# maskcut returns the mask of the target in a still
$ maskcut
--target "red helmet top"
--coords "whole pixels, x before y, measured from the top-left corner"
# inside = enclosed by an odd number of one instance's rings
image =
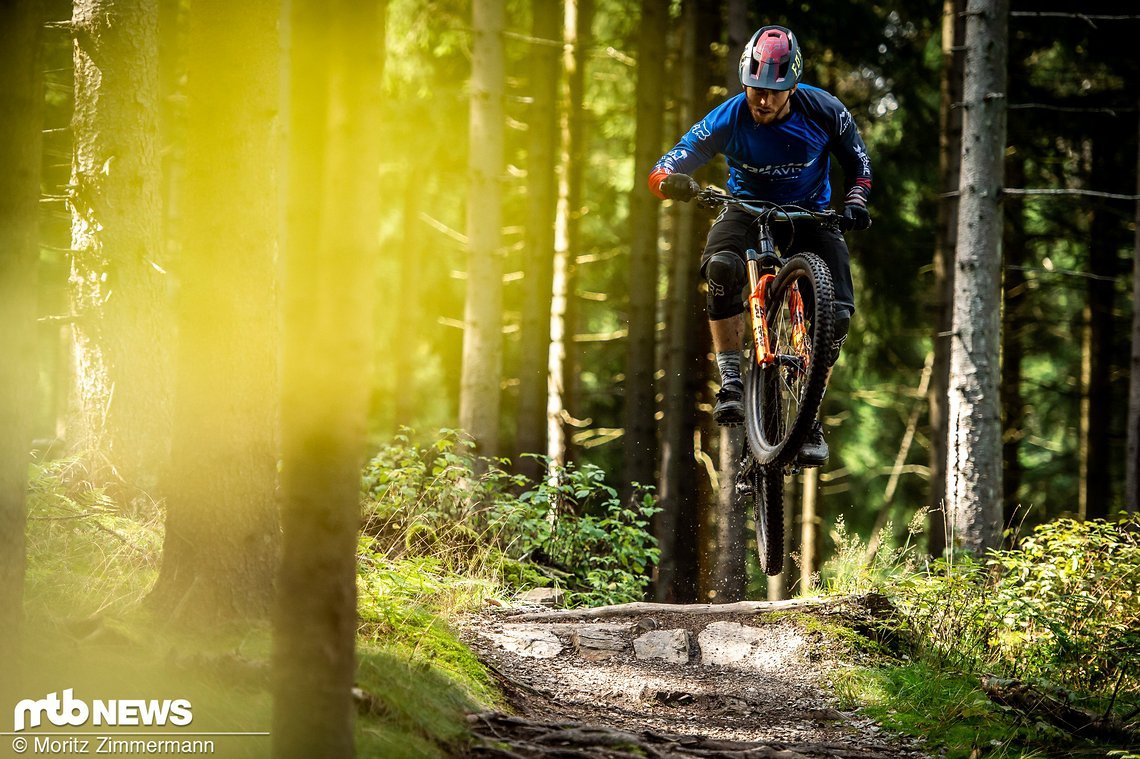
[[[745,86],[781,91],[793,88],[800,80],[803,67],[802,53],[794,34],[786,27],[772,25],[761,28],[751,37],[742,54],[739,66],[741,83]]]

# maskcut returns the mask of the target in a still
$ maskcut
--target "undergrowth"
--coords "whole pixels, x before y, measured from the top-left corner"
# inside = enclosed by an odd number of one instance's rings
[[[509,462],[476,457],[470,441],[446,429],[430,444],[416,444],[405,434],[380,450],[365,469],[361,564],[369,584],[382,589],[374,597],[396,596],[409,600],[428,600],[443,612],[478,604],[494,594],[509,595],[535,586],[554,586],[566,592],[567,605],[596,605],[641,600],[659,553],[649,529],[649,518],[657,511],[652,494],[645,489],[630,503],[623,502],[597,466],[553,465],[541,458],[550,474],[537,483],[506,470]]]
[[[870,558],[865,545],[838,523],[834,535],[839,550],[823,572],[830,593],[880,592],[892,599],[898,618],[890,622],[909,633],[909,653],[896,665],[873,669],[852,669],[841,678],[841,691],[849,702],[866,704],[868,712],[896,729],[927,737],[954,756],[1037,756],[1044,746],[1067,742],[1075,752],[1082,741],[1047,724],[1046,714],[994,704],[980,686],[984,677],[1020,682],[1095,717],[1117,735],[1140,732],[1140,518],[1134,514],[1111,521],[1059,519],[1040,526],[1014,549],[991,551],[981,558],[958,555],[932,562],[919,555],[910,539],[902,547],[883,549]],[[912,522],[910,534],[917,534],[924,513]],[[1122,748],[1115,756],[1135,756]]]
[[[50,608],[67,608],[70,617],[79,618],[106,613],[122,613],[139,603],[157,575],[162,547],[162,511],[151,499],[136,498],[127,506],[111,496],[101,478],[92,475],[81,457],[38,462],[29,469],[26,581],[27,612],[33,616],[45,616]]]
[[[449,625],[456,615],[489,604],[503,604],[520,591],[537,586],[558,586],[570,604],[610,603],[641,598],[657,554],[647,527],[655,506],[649,493],[624,504],[597,467],[551,467],[551,477],[535,484],[509,472],[505,461],[479,459],[461,435],[446,431],[430,443],[418,444],[405,435],[382,448],[363,471],[361,532],[358,544],[358,685],[367,696],[357,723],[358,755],[392,757],[449,756],[466,734],[465,711],[505,706],[493,679]],[[59,680],[56,664],[66,662],[69,673],[87,672],[82,688],[93,693],[131,667],[165,678],[170,665],[215,713],[242,729],[268,724],[269,626],[254,625],[243,640],[185,640],[153,626],[141,603],[156,579],[161,560],[164,514],[161,505],[143,497],[122,498],[123,489],[103,485],[78,458],[37,463],[31,468],[28,508],[26,591],[29,637],[37,642],[26,663],[38,679]],[[228,686],[235,672],[248,670],[259,684],[250,690]],[[143,691],[163,687],[161,678],[139,685]],[[209,683],[220,668],[226,675],[217,683]]]

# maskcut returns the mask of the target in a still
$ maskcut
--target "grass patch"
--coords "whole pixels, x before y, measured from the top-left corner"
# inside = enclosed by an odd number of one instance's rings
[[[892,655],[880,640],[888,631],[869,628],[862,622],[845,617],[830,618],[803,611],[792,610],[767,613],[764,618],[766,622],[789,622],[805,633],[821,639],[824,644],[837,658],[854,659],[862,661],[876,661]]]
[[[872,558],[860,539],[836,525],[838,552],[823,570],[831,593],[878,592],[888,596],[895,608],[909,658],[877,669],[852,669],[839,678],[842,695],[849,706],[864,705],[868,714],[893,729],[924,738],[951,756],[1031,757],[1056,754],[1058,744],[1072,755],[1135,757],[1137,752],[1121,745],[1083,743],[1074,735],[1043,723],[1051,717],[1040,704],[1014,705],[1033,712],[1024,714],[994,703],[980,687],[983,674],[1030,685],[1039,692],[1060,694],[1064,704],[1100,717],[1107,729],[1097,733],[1104,741],[1126,740],[1140,729],[1140,577],[1140,517],[1122,515],[1114,520],[1056,520],[1037,528],[1015,548],[990,552],[981,558],[958,555],[930,563],[911,546],[921,520],[913,520],[902,548],[881,548]]]
[[[1058,747],[1066,743],[1065,736],[1045,725],[1027,725],[994,704],[978,686],[976,679],[959,673],[941,670],[918,661],[892,666],[839,670],[833,680],[843,708],[861,707],[863,712],[878,721],[890,730],[924,738],[931,749],[944,751],[946,759],[968,759],[975,756],[984,756],[996,759],[1027,759],[1052,755]]]
[[[468,733],[465,716],[466,712],[483,708],[469,693],[469,688],[455,679],[450,669],[422,659],[411,661],[397,650],[371,644],[363,644],[358,647],[358,684],[375,697],[376,701],[371,711],[357,719],[357,756],[403,759],[455,756],[455,747],[465,741]]]

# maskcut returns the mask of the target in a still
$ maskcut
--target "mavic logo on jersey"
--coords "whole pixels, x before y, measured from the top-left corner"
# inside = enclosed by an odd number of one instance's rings
[[[839,133],[841,134],[845,133],[852,124],[852,117],[849,111],[844,107],[839,116]]]
[[[796,163],[764,166],[758,167],[747,164],[742,164],[741,168],[753,174],[777,178],[793,178],[798,177],[803,170],[813,164],[816,159],[814,158],[809,161],[804,163]]]

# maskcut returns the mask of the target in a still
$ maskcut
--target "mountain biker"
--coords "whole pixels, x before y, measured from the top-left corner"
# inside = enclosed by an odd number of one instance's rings
[[[786,27],[771,25],[756,30],[742,52],[738,71],[744,91],[725,101],[700,120],[655,165],[649,177],[649,188],[659,197],[689,202],[702,188],[689,174],[719,154],[724,154],[729,170],[728,191],[744,199],[823,210],[830,204],[829,155],[834,154],[842,168],[846,187],[843,213],[852,229],[867,229],[872,221],[866,207],[872,178],[869,156],[848,109],[835,97],[822,89],[801,83],[803,56],[795,35]],[[741,293],[747,281],[744,252],[757,244],[756,217],[737,207],[725,206],[711,227],[702,256],[700,271],[708,286],[707,313],[721,379],[714,416],[720,425],[737,425],[743,422],[743,384],[741,376],[745,307]],[[820,256],[830,268],[835,288],[835,339],[831,348],[831,366],[837,360],[855,310],[848,249],[842,234],[814,223],[776,224],[772,231],[785,256],[807,250]],[[823,466],[829,454],[818,419],[796,460],[802,466]]]

